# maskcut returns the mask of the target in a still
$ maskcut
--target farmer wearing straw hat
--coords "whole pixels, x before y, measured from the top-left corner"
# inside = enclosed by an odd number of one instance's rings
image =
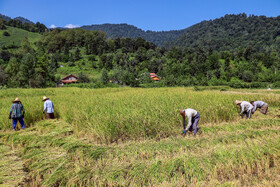
[[[250,103],[246,101],[241,101],[237,100],[236,99],[235,104],[240,106],[241,110],[239,115],[242,116],[243,119],[244,115],[246,115],[246,118],[249,119],[250,119],[252,110],[253,109],[253,105]]]
[[[13,121],[13,128],[16,132],[16,126],[18,121],[19,121],[22,128],[23,129],[25,129],[25,125],[23,120],[25,112],[23,105],[22,106],[21,102],[19,98],[16,98],[13,102],[12,100],[13,105],[12,103],[11,108],[9,114],[9,119],[12,119]]]
[[[193,132],[195,137],[197,132],[197,127],[200,117],[199,113],[195,110],[190,108],[186,109],[181,109],[180,111],[180,115],[182,115],[183,119],[183,127],[184,129],[183,134],[187,134],[186,133],[188,130]],[[186,123],[185,119],[186,115],[188,119],[188,124],[186,128]]]
[[[46,119],[54,119],[54,106],[51,100],[49,100],[49,98],[45,96],[43,98],[44,103],[44,107],[43,114],[46,110]]]

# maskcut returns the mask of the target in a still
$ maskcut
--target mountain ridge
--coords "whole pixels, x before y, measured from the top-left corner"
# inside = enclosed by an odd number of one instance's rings
[[[180,30],[160,31],[153,31],[149,30],[145,31],[133,25],[130,25],[126,23],[114,24],[107,23],[103,24],[98,24],[86,25],[79,27],[86,30],[98,31],[102,31],[105,32],[108,38],[114,38],[118,37],[123,38],[121,37],[132,38],[136,38],[141,37],[160,46],[164,44],[164,43],[175,39],[179,36],[184,33],[185,29]]]

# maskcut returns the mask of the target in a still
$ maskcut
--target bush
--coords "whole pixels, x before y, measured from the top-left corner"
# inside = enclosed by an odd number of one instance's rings
[[[3,36],[10,36],[10,35],[6,30],[4,33],[3,31]]]
[[[249,88],[250,86],[250,85],[235,77],[232,77],[229,83],[229,86],[233,88]]]
[[[267,83],[259,82],[252,82],[250,85],[251,88],[267,88]]]
[[[208,82],[209,85],[212,86],[226,86],[230,84],[225,80],[215,78],[217,77],[212,77]]]
[[[89,83],[90,81],[89,77],[81,72],[78,76],[80,82],[85,83]]]
[[[273,88],[280,88],[280,81],[276,81],[278,82],[274,82],[272,85]]]

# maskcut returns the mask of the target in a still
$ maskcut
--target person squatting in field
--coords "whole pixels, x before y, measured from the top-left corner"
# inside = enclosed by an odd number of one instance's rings
[[[183,134],[186,134],[188,130],[193,132],[195,137],[197,132],[197,127],[200,117],[199,113],[195,110],[190,108],[186,109],[181,109],[180,111],[180,115],[182,115],[183,119],[183,125],[184,131],[183,129]],[[185,119],[186,115],[188,119],[188,124],[186,128],[186,123]]]
[[[252,114],[254,114],[254,112],[258,109],[256,108],[260,108],[260,111],[261,113],[266,115],[268,111],[268,104],[262,101],[252,101],[250,102],[253,106]]]
[[[253,109],[253,105],[246,101],[240,101],[236,100],[235,103],[235,104],[240,106],[241,110],[239,115],[242,116],[243,119],[244,115],[246,115],[246,118],[249,119],[250,119],[252,110]]]
[[[54,106],[52,102],[48,97],[44,96],[43,98],[44,104],[43,114],[46,110],[46,119],[52,119],[56,118],[54,116]]]
[[[12,100],[13,105],[12,103],[11,108],[9,114],[9,119],[12,119],[13,124],[13,128],[16,132],[16,126],[18,121],[19,121],[22,128],[23,129],[25,129],[25,125],[23,120],[25,112],[23,105],[22,106],[21,102],[19,98],[16,98],[13,102]]]

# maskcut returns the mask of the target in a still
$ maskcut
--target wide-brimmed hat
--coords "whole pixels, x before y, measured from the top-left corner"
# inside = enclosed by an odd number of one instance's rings
[[[239,100],[235,100],[235,104],[238,105],[242,103],[243,102]]]
[[[13,100],[12,103],[21,102],[19,98],[15,98],[14,102]]]
[[[44,102],[46,100],[49,99],[48,97],[44,96],[43,99]]]

